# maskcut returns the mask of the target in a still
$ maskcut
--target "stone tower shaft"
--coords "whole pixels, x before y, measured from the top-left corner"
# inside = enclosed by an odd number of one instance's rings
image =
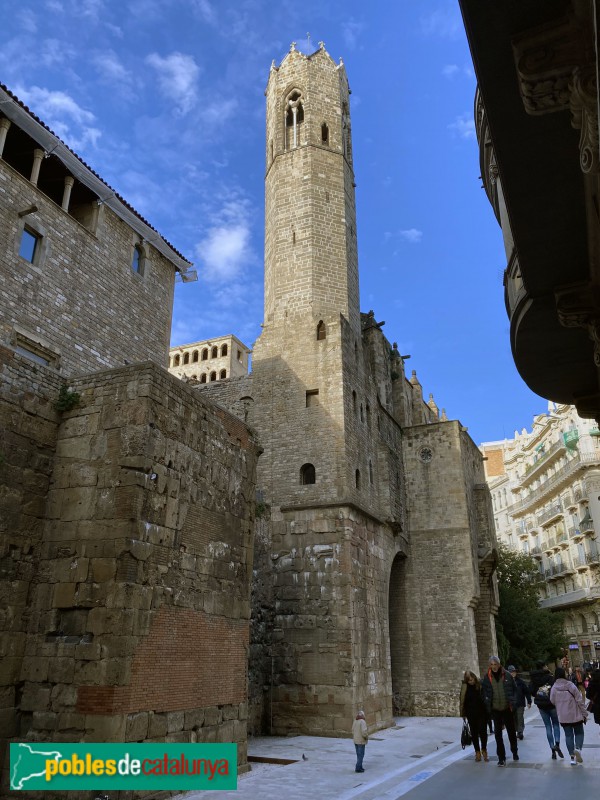
[[[349,106],[349,87],[343,63],[336,65],[323,47],[310,56],[303,55],[293,47],[279,67],[272,66],[266,91],[267,110],[265,281],[265,326],[297,316],[311,316],[314,320],[339,318],[340,313],[347,319],[356,335],[360,334],[355,198]]]

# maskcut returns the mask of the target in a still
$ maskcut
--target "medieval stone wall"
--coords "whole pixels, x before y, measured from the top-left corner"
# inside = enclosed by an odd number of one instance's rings
[[[66,375],[150,359],[167,366],[175,269],[173,264],[146,242],[143,275],[132,271],[134,244],[142,240],[104,204],[99,210],[95,233],[80,223],[0,158],[0,273],[2,277],[3,301],[0,305],[0,343],[14,343],[15,327],[60,356],[60,370]],[[34,264],[18,255],[24,224],[40,235],[39,257]],[[21,219],[17,212],[36,205],[38,210]]]
[[[490,641],[493,636],[489,593],[482,599],[479,571],[479,524],[473,495],[483,475],[480,459],[475,458],[476,449],[462,430],[458,421],[433,424],[405,429],[404,453],[410,538],[410,554],[404,566],[407,593],[413,600],[406,613],[411,645],[406,671],[411,675],[410,688],[407,681],[401,682],[404,712],[420,714],[457,714],[457,686],[464,669],[479,669],[481,659],[486,660],[490,653],[479,654],[479,645]],[[487,602],[487,615],[476,617],[476,609]]]
[[[17,570],[27,569],[27,587],[14,571],[12,585],[13,607],[2,620],[18,649],[3,670],[11,737],[36,741],[232,741],[238,743],[240,765],[246,762],[247,669],[257,444],[244,424],[150,362],[71,379],[80,403],[52,422],[56,433],[55,461],[45,474],[50,483],[37,541],[31,547],[31,565],[15,560]],[[33,435],[30,450],[51,462],[53,447]],[[12,563],[15,536],[3,535],[2,565]],[[13,636],[12,623],[25,608],[26,636]],[[13,424],[23,417],[3,401],[1,418]],[[13,380],[12,391],[22,406],[26,403],[26,389]]]

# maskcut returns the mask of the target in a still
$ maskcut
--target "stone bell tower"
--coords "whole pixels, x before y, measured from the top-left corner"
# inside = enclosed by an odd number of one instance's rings
[[[369,724],[380,727],[390,723],[392,710],[387,613],[389,569],[400,542],[386,524],[394,518],[390,497],[401,473],[400,444],[391,432],[382,450],[378,439],[390,419],[379,420],[378,397],[373,381],[367,377],[359,301],[355,199],[348,81],[343,63],[335,64],[322,43],[314,54],[304,56],[293,45],[279,67],[272,65],[267,86],[266,167],[265,308],[263,330],[253,349],[252,391],[255,408],[249,419],[265,449],[258,466],[258,484],[271,511],[273,538],[271,554],[275,608],[273,651],[272,732],[301,732],[337,735],[346,731],[356,705],[366,708]],[[385,576],[373,591],[373,573]]]
[[[263,331],[254,348],[253,369],[254,397],[261,406],[261,432],[266,449],[262,460],[263,486],[271,503],[295,501],[324,502],[345,498],[356,482],[357,465],[348,463],[346,448],[348,414],[353,418],[356,400],[345,374],[345,361],[356,365],[360,359],[360,325],[355,201],[348,83],[343,63],[336,65],[322,45],[309,57],[292,48],[279,67],[272,66],[266,92],[267,101],[265,243],[265,311]]]

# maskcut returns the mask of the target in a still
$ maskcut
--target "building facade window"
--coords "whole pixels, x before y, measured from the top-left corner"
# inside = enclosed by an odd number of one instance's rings
[[[215,346],[213,346],[211,352],[211,358],[217,358],[218,356],[218,348]]]
[[[326,338],[326,327],[323,321],[322,320],[318,322],[317,329],[317,340],[325,340]]]
[[[26,260],[33,264],[36,264],[38,259],[41,242],[41,236],[33,231],[25,227],[22,232],[19,250],[19,255]]]
[[[189,364],[190,359],[190,355],[189,352],[184,353],[183,362],[184,365]]]
[[[319,389],[315,390],[306,390],[306,407],[314,407],[319,405]]]
[[[174,366],[176,367],[180,366],[180,356],[178,353],[174,358]]]
[[[192,361],[195,363],[197,363],[198,362],[199,354],[197,350],[196,349],[193,353]]]
[[[356,468],[355,475],[355,486],[357,490],[360,490],[361,486],[361,477],[360,470]]]
[[[220,379],[226,379],[227,375],[226,373],[226,369],[222,369],[219,375]]]
[[[301,485],[308,485],[316,483],[316,473],[314,465],[310,463],[306,463],[301,466],[300,472],[300,481]]]
[[[329,131],[328,127],[326,123],[322,123],[321,128],[321,139],[322,143],[328,145],[329,143]]]
[[[213,370],[210,374],[210,380],[211,382],[216,381],[216,372],[214,371]]]
[[[200,383],[206,383],[206,373],[202,373],[200,377]]]
[[[227,356],[228,352],[228,348],[227,344],[223,344],[221,348],[221,357],[226,356]]]
[[[133,272],[140,275],[144,275],[145,259],[144,252],[142,247],[140,244],[136,244],[133,249],[132,261],[131,266]]]
[[[208,349],[206,348],[205,347],[202,351],[201,356],[201,360],[204,361],[208,359]]]

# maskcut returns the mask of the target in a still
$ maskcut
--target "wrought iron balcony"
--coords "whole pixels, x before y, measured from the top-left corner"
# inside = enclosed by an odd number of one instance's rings
[[[547,524],[563,514],[563,508],[560,500],[552,503],[550,507],[542,512],[538,515],[538,519],[541,525]]]

